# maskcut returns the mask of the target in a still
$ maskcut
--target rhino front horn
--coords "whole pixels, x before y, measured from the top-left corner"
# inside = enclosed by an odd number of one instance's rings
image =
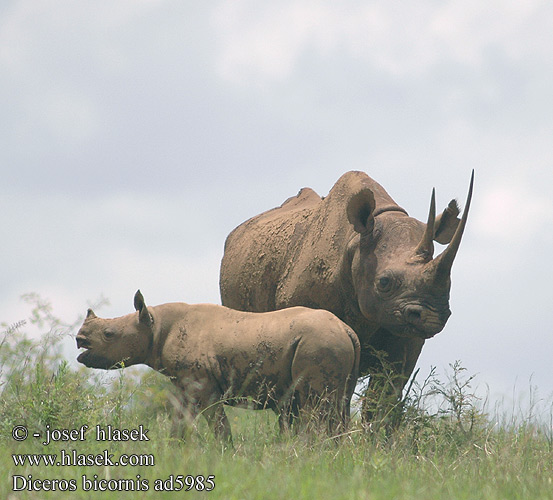
[[[474,169],[472,172],[467,200],[465,206],[461,220],[447,248],[435,259],[433,263],[436,267],[437,274],[441,276],[449,276],[452,266],[454,260],[460,245],[462,237],[466,224],[472,197],[474,177]]]

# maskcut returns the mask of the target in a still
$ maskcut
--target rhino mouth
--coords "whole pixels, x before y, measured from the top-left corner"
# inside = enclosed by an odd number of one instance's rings
[[[90,350],[87,350],[81,353],[80,353],[77,359],[78,362],[84,364],[85,366],[89,366],[88,363],[88,359],[90,356]]]
[[[396,325],[388,325],[383,327],[387,330],[393,335],[398,337],[409,338],[429,339],[437,335],[438,331],[430,331],[410,325],[403,324],[399,325],[395,324]]]
[[[409,324],[405,329],[405,336],[410,337],[415,337],[425,339],[429,339],[433,337],[438,334],[441,329],[441,327],[439,331],[430,331],[418,328]]]
[[[110,360],[96,353],[92,349],[88,349],[83,352],[77,357],[77,361],[83,364],[89,368],[95,368],[108,370],[109,369],[120,368]]]
[[[393,319],[386,328],[395,335],[402,337],[425,339],[430,339],[442,331],[450,314],[449,310],[442,312],[438,312],[430,308],[418,306],[409,306],[394,312]]]
[[[94,351],[92,347],[92,343],[87,339],[83,337],[76,337],[77,347],[79,349],[83,348],[86,350],[77,357],[77,361],[82,364],[89,368],[109,369],[115,368],[114,363],[103,356],[98,354]]]

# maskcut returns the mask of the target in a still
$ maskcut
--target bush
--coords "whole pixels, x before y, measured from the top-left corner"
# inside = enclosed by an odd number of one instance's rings
[[[140,420],[144,422],[167,409],[165,394],[167,390],[165,381],[155,380],[150,372],[143,375],[141,370],[120,371],[115,374],[90,370],[83,367],[73,368],[63,356],[61,346],[63,338],[74,337],[83,319],[79,317],[74,323],[65,323],[53,315],[51,305],[34,293],[24,297],[34,305],[29,322],[44,331],[38,340],[33,340],[24,330],[28,323],[24,320],[10,326],[3,325],[4,330],[0,334],[0,435],[8,438],[14,425],[25,425],[30,431],[43,430],[48,426],[52,428],[75,428],[87,423],[111,424],[120,428],[131,423],[129,419]]]
[[[24,322],[2,327],[0,335],[0,434],[4,451],[0,458],[0,467],[8,478],[13,475],[51,477],[54,469],[43,466],[15,466],[11,453],[58,453],[64,442],[42,451],[38,441],[15,442],[10,435],[13,425],[26,425],[30,431],[43,432],[45,427],[75,429],[83,425],[110,424],[119,428],[135,428],[141,423],[151,431],[149,443],[103,443],[90,439],[83,443],[71,443],[81,452],[100,453],[108,446],[110,453],[153,453],[156,467],[57,467],[56,475],[80,481],[82,475],[133,479],[139,475],[150,480],[150,490],[144,493],[145,498],[159,498],[153,487],[155,481],[179,474],[215,474],[216,489],[209,493],[212,498],[383,498],[549,498],[553,476],[553,434],[551,423],[540,420],[534,412],[517,421],[503,417],[498,408],[492,416],[473,388],[475,377],[467,374],[460,362],[453,363],[442,380],[433,368],[424,380],[412,379],[401,401],[394,410],[397,414],[395,431],[391,433],[378,422],[366,429],[356,417],[349,429],[340,436],[330,437],[323,432],[278,433],[277,419],[273,413],[229,409],[235,448],[223,453],[200,419],[197,431],[186,444],[169,439],[174,389],[168,378],[149,369],[131,368],[110,372],[89,369],[69,363],[62,355],[61,340],[74,335],[82,319],[68,325],[55,318],[48,303],[34,295],[27,298],[35,305],[29,323],[43,330],[41,338],[33,341],[25,331],[28,325]],[[11,480],[0,481],[0,498],[11,498]],[[101,492],[102,499],[120,498],[120,492]],[[90,498],[88,491],[77,491],[69,498]],[[37,493],[30,491],[17,498],[35,498]]]

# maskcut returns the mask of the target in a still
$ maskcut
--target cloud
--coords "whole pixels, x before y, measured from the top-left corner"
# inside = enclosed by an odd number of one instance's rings
[[[114,316],[129,313],[133,294],[140,287],[151,304],[174,301],[201,302],[219,302],[218,272],[226,229],[220,227],[215,215],[202,217],[201,210],[207,210],[198,199],[152,195],[148,196],[135,194],[111,195],[90,200],[44,194],[40,197],[20,195],[5,195],[0,200],[0,212],[3,216],[3,230],[6,237],[3,258],[11,264],[0,269],[0,281],[3,285],[0,322],[13,323],[27,317],[28,307],[17,299],[24,293],[37,292],[52,303],[58,315],[68,322],[87,308],[87,302],[103,295],[113,304],[106,313]],[[209,232],[204,226],[206,218],[210,221]]]
[[[48,149],[48,145],[72,151],[94,141],[105,126],[111,111],[112,92],[120,86],[118,79],[130,84],[139,78],[129,78],[129,71],[142,55],[128,39],[129,33],[133,35],[148,21],[149,16],[159,8],[161,2],[157,0],[79,1],[62,0],[58,1],[15,0],[3,7],[0,19],[0,91],[11,99],[0,99],[0,108],[4,113],[8,145],[23,148],[34,138],[34,148]]]
[[[310,0],[260,4],[251,0],[221,3],[213,17],[213,24],[219,35],[220,55],[218,64],[220,75],[227,80],[244,84],[253,79],[282,81],[290,77],[308,53],[323,58],[341,51],[350,57],[393,77],[417,76],[446,61],[469,66],[481,66],[492,51],[502,51],[505,57],[522,61],[527,58],[547,60],[551,39],[544,40],[534,31],[537,24],[539,33],[553,32],[553,9],[547,1],[519,2],[462,2],[448,2],[439,6],[429,1],[415,4],[390,2],[384,3],[351,1],[344,3],[322,2]]]
[[[474,226],[480,237],[497,241],[502,245],[509,244],[517,247],[527,245],[529,241],[541,235],[544,229],[553,223],[553,202],[550,198],[540,194],[537,190],[518,180],[516,176],[507,176],[507,182],[498,183],[489,188],[482,194],[479,209],[475,216]]]
[[[521,346],[551,346],[547,331],[552,266],[546,266],[553,246],[551,188],[553,157],[551,153],[553,68],[550,53],[553,42],[553,4],[543,0],[475,2],[380,2],[307,0],[207,2],[116,0],[10,0],[0,5],[0,160],[3,169],[0,202],[4,240],[0,321],[15,322],[24,312],[16,297],[32,290],[49,299],[60,316],[70,319],[86,310],[87,302],[104,293],[113,305],[101,315],[116,316],[132,311],[132,295],[139,286],[150,304],[177,300],[218,302],[218,267],[226,235],[240,222],[280,203],[306,185],[325,195],[343,172],[354,169],[367,171],[414,217],[426,219],[431,186],[436,186],[440,210],[453,196],[464,202],[471,167],[476,171],[473,209],[453,271],[452,304],[454,314],[445,333],[428,344],[436,349],[431,360],[470,360],[486,381],[549,366],[540,354],[522,352]],[[490,371],[489,352],[494,352],[495,372]]]

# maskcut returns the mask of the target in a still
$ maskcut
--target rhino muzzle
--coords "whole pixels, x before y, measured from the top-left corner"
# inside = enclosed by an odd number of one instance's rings
[[[407,323],[417,327],[423,326],[423,320],[422,318],[424,310],[422,306],[411,305],[405,308],[403,312],[404,318]]]
[[[451,314],[449,307],[438,312],[422,305],[410,304],[403,309],[401,315],[404,326],[403,329],[404,336],[427,338],[431,338],[443,330],[447,321]]]

